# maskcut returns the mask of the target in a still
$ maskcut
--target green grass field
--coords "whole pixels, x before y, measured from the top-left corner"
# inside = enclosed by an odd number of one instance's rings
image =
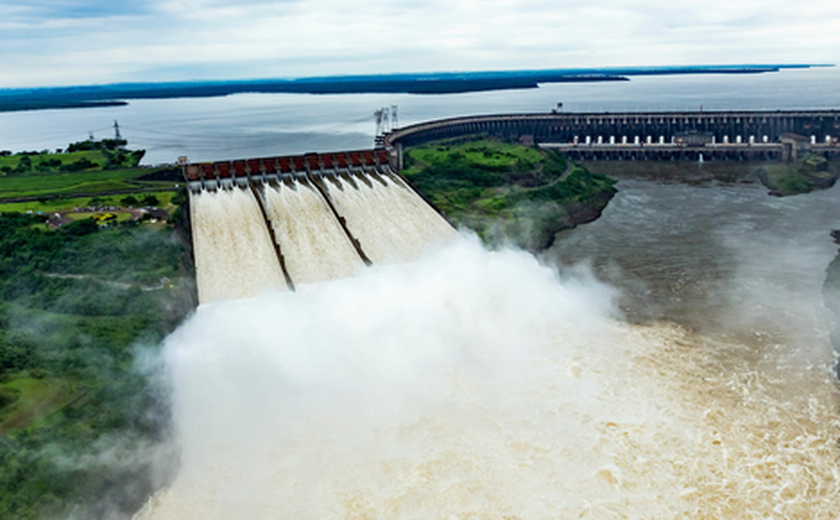
[[[30,197],[69,197],[80,194],[103,193],[116,191],[139,190],[155,191],[174,188],[177,183],[164,181],[142,181],[137,179],[150,173],[150,169],[136,168],[132,169],[107,171],[85,171],[8,177],[0,178],[0,202],[4,199]]]
[[[484,167],[493,169],[508,168],[533,169],[534,164],[545,158],[540,151],[519,145],[487,140],[482,140],[456,144],[447,144],[443,143],[415,148],[410,151],[410,156],[413,160],[413,166],[404,172],[410,175],[423,168],[423,167],[448,160],[453,155],[461,155],[467,163],[480,167]]]

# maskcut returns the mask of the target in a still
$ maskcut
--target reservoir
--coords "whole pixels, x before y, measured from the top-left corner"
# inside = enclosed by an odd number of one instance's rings
[[[397,105],[399,125],[403,126],[427,120],[467,115],[530,112],[548,112],[563,101],[565,111],[582,112],[664,110],[712,110],[835,109],[840,107],[840,68],[817,68],[756,75],[719,75],[634,77],[631,81],[587,84],[552,84],[536,89],[445,95],[323,95],[257,94],[212,98],[137,100],[121,107],[0,113],[0,150],[33,150],[65,148],[68,143],[87,139],[90,131],[97,138],[113,136],[113,120],[118,121],[130,147],[147,149],[144,164],[174,163],[178,156],[185,155],[195,162],[366,148],[372,146],[375,128],[373,111],[381,107]]]

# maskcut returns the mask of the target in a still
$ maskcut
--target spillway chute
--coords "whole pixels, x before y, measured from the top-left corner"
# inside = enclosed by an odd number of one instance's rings
[[[200,303],[253,296],[265,290],[287,290],[288,286],[277,259],[275,249],[254,195],[250,190],[237,187],[206,189],[190,192],[191,215],[198,295]]]
[[[386,150],[356,151],[216,162],[186,165],[184,171],[190,193],[200,302],[252,296],[266,289],[295,289],[296,284],[316,283],[352,275],[366,265],[418,259],[425,249],[454,235],[455,231],[391,166]],[[237,274],[221,275],[229,269],[238,269]]]

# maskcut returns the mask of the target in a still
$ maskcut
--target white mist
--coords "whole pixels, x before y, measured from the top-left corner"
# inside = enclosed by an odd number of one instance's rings
[[[182,449],[182,470],[173,485],[150,502],[140,518],[417,518],[687,518],[790,517],[829,518],[840,502],[837,463],[836,389],[828,373],[764,362],[759,370],[746,345],[712,343],[670,326],[634,327],[613,320],[612,290],[586,278],[561,279],[525,252],[486,252],[475,239],[462,239],[413,263],[368,269],[356,277],[313,285],[297,293],[265,293],[253,299],[206,304],[166,342],[164,355],[172,386],[177,441]]]

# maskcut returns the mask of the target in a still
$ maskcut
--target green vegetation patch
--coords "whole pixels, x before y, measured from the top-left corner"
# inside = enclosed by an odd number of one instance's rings
[[[5,391],[15,397],[2,408],[3,412],[0,416],[0,434],[24,428],[48,418],[54,413],[70,403],[80,393],[78,387],[70,382],[58,378],[30,377],[22,376],[4,384],[0,384],[0,392]]]
[[[173,189],[177,183],[169,181],[149,181],[141,179],[154,171],[147,168],[137,168],[124,170],[106,171],[92,171],[35,175],[4,178],[0,182],[0,199],[39,198],[44,201],[54,198],[66,198],[97,193],[136,191],[158,191],[162,189]]]
[[[154,227],[133,222],[102,227],[90,218],[67,224],[55,231],[41,229],[44,216],[20,213],[0,213],[0,490],[0,518],[64,518],[71,514],[82,519],[133,514],[153,489],[152,461],[142,456],[144,448],[160,442],[167,433],[169,413],[155,386],[135,367],[138,348],[153,349],[193,308],[192,274],[183,244],[187,243],[185,223],[176,217],[176,225]]]
[[[789,164],[782,163],[767,165],[758,171],[758,176],[764,186],[770,189],[770,195],[784,196],[808,193],[815,190],[829,188],[834,185],[840,173],[840,168],[823,157],[816,154],[810,154]]]
[[[450,144],[440,143],[436,146],[429,145],[412,149],[410,155],[418,163],[428,165],[444,162],[450,159],[453,154],[459,154],[468,164],[475,165],[483,169],[503,171],[516,170],[524,171],[533,170],[535,164],[543,159],[543,154],[538,150],[518,145],[486,140],[480,140],[457,144]]]
[[[101,206],[132,207],[151,206],[159,207],[171,213],[176,209],[176,205],[171,201],[178,196],[176,191],[152,191],[142,193],[110,195],[99,195],[92,197],[53,198],[21,202],[14,202],[0,203],[0,212],[19,212],[24,213],[29,212],[46,214],[74,212],[78,208]],[[149,204],[145,203],[149,197],[153,197],[156,201]],[[81,213],[77,215],[86,215]]]
[[[129,150],[124,147],[128,144],[126,140],[105,139],[98,141],[83,141],[75,143],[71,143],[65,151],[57,150],[53,153],[48,150],[12,153],[11,151],[0,151],[0,176],[22,176],[64,172],[74,172],[90,170],[111,170],[137,167],[145,154],[145,150]]]
[[[407,150],[404,156],[406,169],[402,172],[431,202],[454,222],[473,229],[486,241],[492,243],[510,241],[521,247],[536,250],[548,247],[558,231],[592,220],[597,217],[616,191],[613,180],[601,175],[592,173],[582,166],[572,163],[556,152],[475,137],[467,140],[433,142]]]
[[[9,176],[32,175],[40,173],[53,173],[61,171],[78,171],[90,169],[101,169],[106,162],[105,156],[99,151],[83,151],[79,152],[56,154],[58,153],[40,153],[36,155],[24,154],[18,154],[7,156],[0,156],[0,176]]]

